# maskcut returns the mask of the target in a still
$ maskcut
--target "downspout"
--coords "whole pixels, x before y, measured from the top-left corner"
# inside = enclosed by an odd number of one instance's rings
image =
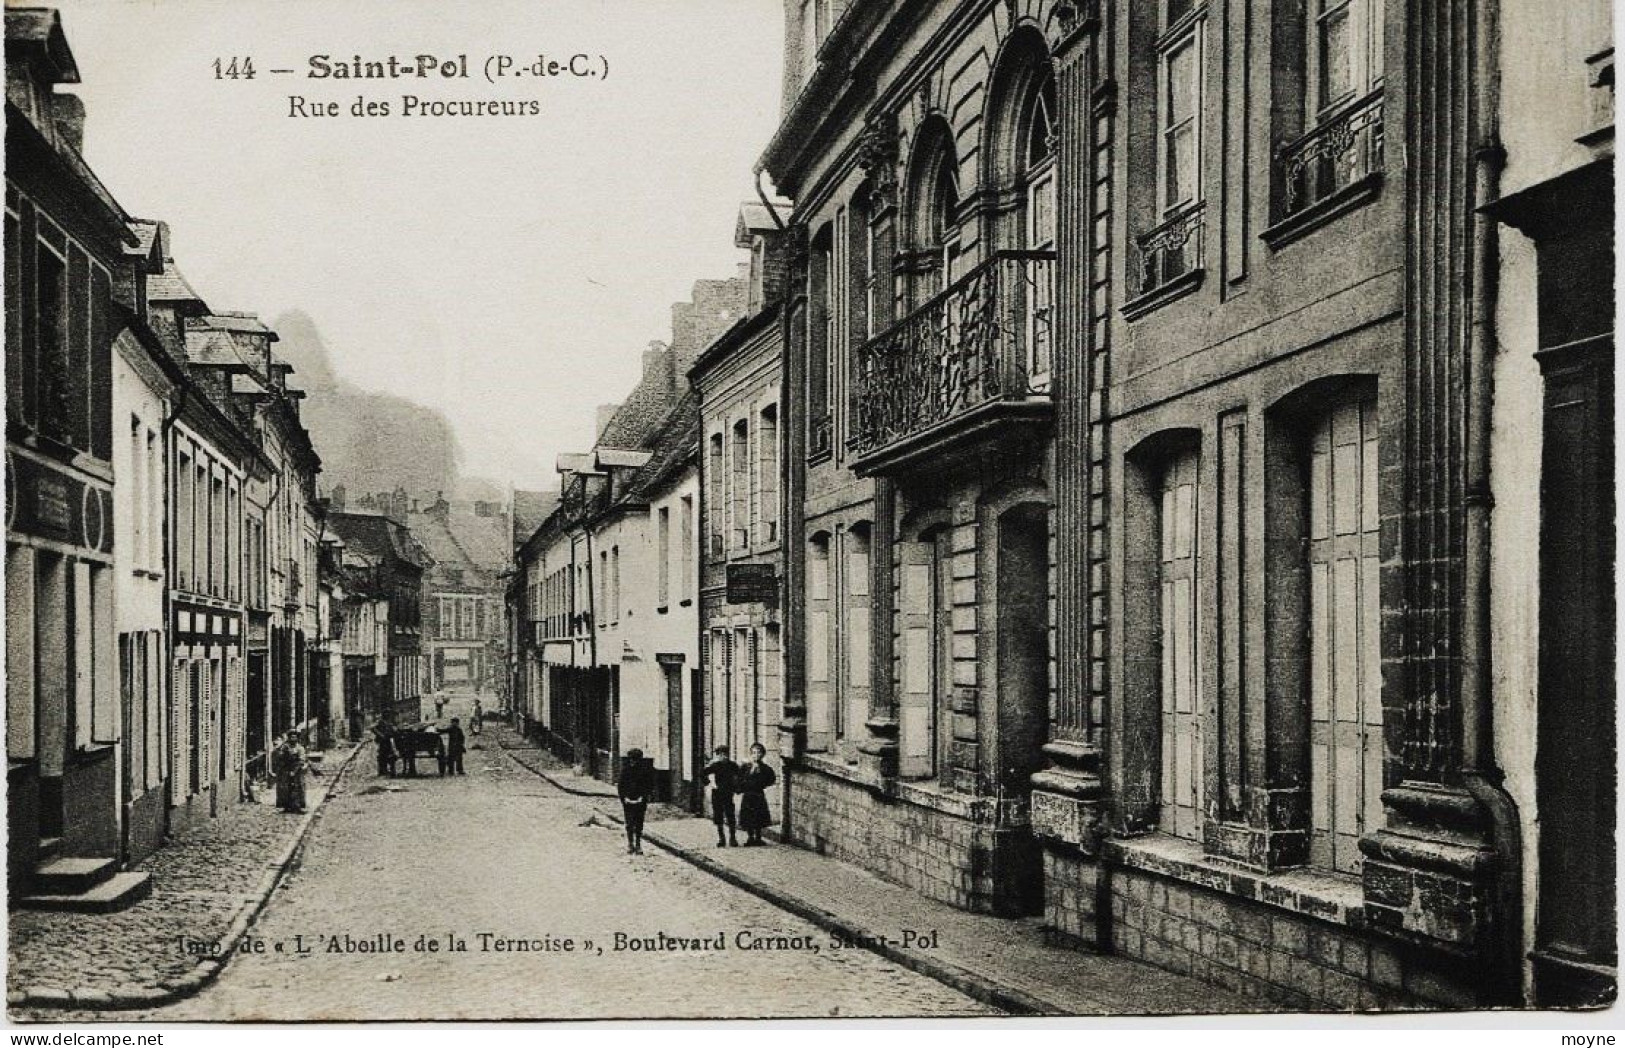
[[[1521,1004],[1523,981],[1522,916],[1522,840],[1516,803],[1503,786],[1504,775],[1495,758],[1493,727],[1491,540],[1492,487],[1490,446],[1494,392],[1492,369],[1499,338],[1495,318],[1498,295],[1499,255],[1498,222],[1481,208],[1499,197],[1505,153],[1499,139],[1499,31],[1496,0],[1480,0],[1474,30],[1473,97],[1477,105],[1474,133],[1474,194],[1469,263],[1475,288],[1466,356],[1464,595],[1461,680],[1463,701],[1462,740],[1464,786],[1490,817],[1491,841],[1496,856],[1494,894],[1488,946],[1492,998],[1498,1003]]]
[[[190,385],[177,385],[174,409],[162,422],[162,444],[165,458],[164,474],[171,481],[165,484],[163,527],[160,534],[162,540],[164,577],[162,591],[164,672],[162,693],[168,698],[161,707],[162,739],[167,743],[173,736],[174,694],[174,632],[170,627],[173,617],[173,596],[175,551],[172,531],[176,514],[172,503],[175,493],[173,472],[174,454],[174,428],[184,409],[190,389]],[[165,792],[164,835],[169,835],[169,814],[176,802],[173,771],[175,756],[171,751],[164,772]]]

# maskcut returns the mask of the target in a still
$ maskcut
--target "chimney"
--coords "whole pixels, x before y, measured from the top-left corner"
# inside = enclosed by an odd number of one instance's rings
[[[77,152],[82,152],[86,112],[83,100],[75,94],[55,94],[51,96],[54,122],[59,136]]]
[[[674,386],[675,374],[673,363],[673,355],[666,343],[656,340],[651,342],[643,354],[643,384],[669,392]]]
[[[595,439],[602,436],[620,406],[619,404],[610,403],[598,406],[596,413],[596,426]]]

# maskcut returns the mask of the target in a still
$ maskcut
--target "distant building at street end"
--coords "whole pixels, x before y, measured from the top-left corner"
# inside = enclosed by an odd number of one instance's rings
[[[428,559],[402,523],[373,510],[331,511],[328,527],[342,543],[342,582],[348,598],[346,613],[347,632],[353,632],[355,658],[345,663],[346,696],[344,707],[367,727],[378,717],[389,717],[399,726],[421,721],[424,676],[421,631],[422,587]]]

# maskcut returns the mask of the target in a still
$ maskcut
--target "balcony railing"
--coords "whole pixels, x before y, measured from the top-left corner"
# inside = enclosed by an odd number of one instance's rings
[[[1380,88],[1346,107],[1282,150],[1279,160],[1284,188],[1283,217],[1293,216],[1331,197],[1383,169],[1384,137],[1382,94]]]
[[[1205,226],[1205,205],[1199,202],[1182,209],[1152,229],[1137,236],[1135,242],[1139,260],[1139,295],[1146,296],[1202,269]]]
[[[855,417],[851,445],[860,458],[998,400],[1024,400],[1043,392],[1035,380],[1047,373],[1053,344],[1053,252],[1011,251],[997,253],[893,326],[861,346],[856,353]]]

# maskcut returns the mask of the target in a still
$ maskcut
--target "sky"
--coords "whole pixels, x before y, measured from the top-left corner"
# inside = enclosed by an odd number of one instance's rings
[[[176,262],[213,309],[251,310],[268,319],[297,308],[314,318],[339,378],[440,409],[451,420],[464,453],[463,472],[522,487],[554,487],[553,455],[590,445],[595,406],[622,399],[635,382],[647,342],[669,338],[669,305],[687,298],[694,279],[732,276],[743,256],[732,240],[738,205],[754,197],[752,168],[775,128],[780,99],[783,6],[776,0],[124,0],[64,0],[57,4],[84,83],[87,160],[129,213],[169,222]],[[311,55],[347,60],[467,55],[470,79],[310,79]],[[403,95],[429,100],[535,99],[541,116],[399,116]],[[514,66],[581,53],[605,76],[483,79],[487,58],[508,55]],[[340,117],[290,116],[293,96],[340,104]],[[248,57],[256,78],[216,79],[214,62]],[[389,117],[350,117],[357,96],[391,105]]]

